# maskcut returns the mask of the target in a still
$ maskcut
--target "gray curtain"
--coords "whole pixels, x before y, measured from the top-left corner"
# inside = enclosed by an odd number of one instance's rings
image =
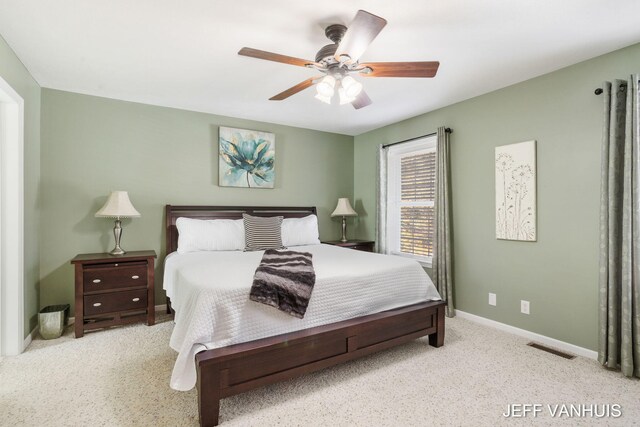
[[[619,80],[604,83],[604,125],[602,149],[600,226],[600,266],[599,289],[600,293],[599,334],[599,362],[609,368],[620,368],[624,375],[640,377],[640,222],[639,166],[640,162],[639,132],[638,74],[627,81]]]
[[[377,191],[376,198],[377,196],[376,211],[377,216],[376,231],[376,238],[377,252],[379,253],[388,254],[386,230],[387,212],[387,168],[388,152],[381,143],[378,148],[377,160],[378,172],[376,181]]]
[[[452,222],[451,199],[450,162],[449,134],[444,127],[439,127],[437,133],[436,175],[435,216],[434,254],[432,260],[433,276],[434,282],[442,298],[447,301],[446,315],[450,317],[455,316],[453,296],[452,244]]]

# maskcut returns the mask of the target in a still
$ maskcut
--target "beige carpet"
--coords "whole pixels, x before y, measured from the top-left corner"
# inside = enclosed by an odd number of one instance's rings
[[[640,425],[640,381],[627,379],[617,372],[607,371],[594,361],[582,358],[568,360],[528,347],[525,339],[459,319],[448,319],[445,347],[438,349],[429,347],[424,339],[359,360],[290,381],[221,400],[221,424],[227,426],[254,425],[259,426],[336,426],[505,425],[509,424],[616,425]],[[175,355],[168,345],[172,324],[166,321],[151,327],[138,325],[87,334],[83,339],[73,340],[70,327],[63,338],[51,341],[35,340],[24,354],[0,361],[0,424],[10,426],[192,426],[197,424],[196,392],[175,392],[167,386]],[[620,404],[622,412],[621,418],[551,418],[546,411],[536,418],[504,419],[502,414],[510,403],[549,404]]]

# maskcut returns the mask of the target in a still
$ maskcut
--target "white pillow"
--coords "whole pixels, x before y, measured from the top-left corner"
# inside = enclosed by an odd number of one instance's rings
[[[282,243],[285,247],[295,246],[320,244],[317,217],[314,215],[310,215],[302,218],[285,218],[282,223],[281,229]]]
[[[176,224],[179,233],[177,253],[183,253],[201,251],[220,251],[243,250],[245,246],[245,236],[243,220],[228,220],[224,219],[216,220],[201,220],[182,217],[177,219]]]

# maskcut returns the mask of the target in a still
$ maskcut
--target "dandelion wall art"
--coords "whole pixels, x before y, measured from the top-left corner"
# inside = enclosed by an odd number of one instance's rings
[[[219,186],[257,188],[274,188],[275,171],[274,167],[275,151],[275,135],[272,133],[240,129],[224,127],[220,127],[219,132]]]
[[[537,236],[536,223],[536,141],[525,142],[496,147],[495,152],[496,216],[496,239],[528,241],[536,241]]]

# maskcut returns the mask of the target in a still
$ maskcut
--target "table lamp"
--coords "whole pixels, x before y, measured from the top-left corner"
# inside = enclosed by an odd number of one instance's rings
[[[348,198],[339,198],[336,209],[334,211],[331,215],[331,217],[342,216],[342,235],[341,242],[347,242],[346,233],[346,216],[357,216],[357,213],[351,206]]]
[[[120,218],[141,217],[140,213],[134,208],[129,199],[127,191],[112,191],[103,207],[95,214],[95,217],[103,217],[116,218],[113,231],[115,239],[115,248],[109,253],[112,255],[122,255],[126,253],[120,246],[120,241],[122,233],[122,230]]]

